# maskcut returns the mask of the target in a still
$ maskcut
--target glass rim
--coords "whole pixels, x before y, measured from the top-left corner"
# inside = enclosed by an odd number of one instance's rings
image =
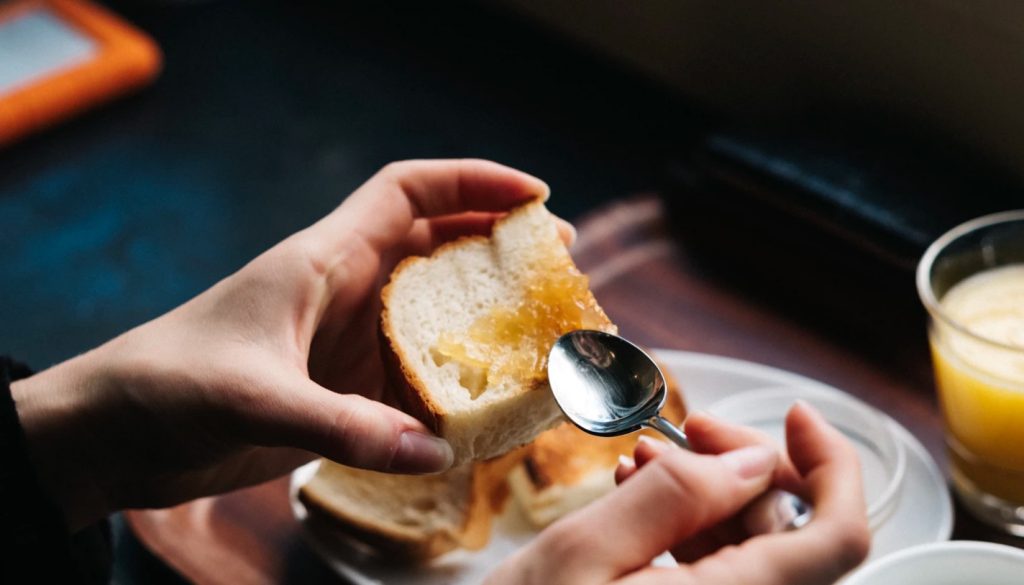
[[[1024,221],[1024,208],[994,213],[976,218],[960,224],[944,233],[929,246],[919,262],[916,271],[916,286],[919,297],[926,310],[934,317],[958,332],[983,343],[1005,350],[1024,353],[1024,348],[1002,342],[977,334],[956,321],[943,311],[931,285],[930,274],[932,266],[941,252],[954,241],[979,229],[1013,221]]]

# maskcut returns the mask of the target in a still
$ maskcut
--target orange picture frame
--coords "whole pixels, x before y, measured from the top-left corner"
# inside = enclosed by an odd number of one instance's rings
[[[0,96],[0,146],[6,145],[33,132],[50,126],[117,96],[147,85],[156,77],[162,67],[162,53],[152,39],[108,10],[84,0],[14,0],[0,4],[0,25],[36,10],[45,10],[94,42],[98,50],[87,60],[45,76]]]

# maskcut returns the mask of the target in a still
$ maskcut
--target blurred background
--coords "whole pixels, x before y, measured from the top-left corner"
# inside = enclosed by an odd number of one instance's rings
[[[0,148],[0,244],[5,260],[0,289],[0,350],[40,368],[75,355],[190,298],[284,237],[321,217],[385,163],[402,158],[471,156],[493,159],[537,175],[552,185],[552,211],[575,221],[611,202],[645,193],[660,196],[683,244],[717,277],[837,336],[855,337],[875,325],[845,313],[830,292],[857,287],[849,273],[876,275],[877,286],[859,292],[885,316],[920,321],[910,274],[926,244],[954,224],[986,212],[1023,206],[1024,118],[1018,105],[1024,92],[1023,5],[1008,1],[716,2],[665,0],[614,2],[503,0],[362,3],[325,0],[216,0],[192,2],[110,0],[102,3],[152,37],[163,52],[163,70],[151,86]],[[117,583],[178,581],[118,525]]]

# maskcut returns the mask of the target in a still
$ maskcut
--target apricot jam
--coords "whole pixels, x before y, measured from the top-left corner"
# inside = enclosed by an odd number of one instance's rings
[[[547,356],[554,342],[564,333],[581,328],[603,328],[606,321],[589,292],[589,279],[568,262],[564,269],[538,271],[526,283],[524,299],[514,307],[497,306],[479,318],[462,335],[449,332],[442,333],[435,347],[435,362],[456,361],[460,366],[460,383],[469,390],[472,397],[477,398],[490,383],[510,378],[525,383],[546,379]]]

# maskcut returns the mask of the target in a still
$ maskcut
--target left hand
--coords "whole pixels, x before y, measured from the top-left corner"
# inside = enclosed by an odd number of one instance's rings
[[[378,340],[380,289],[396,262],[410,254],[427,254],[438,244],[464,235],[489,233],[494,220],[516,205],[547,194],[547,185],[532,176],[491,162],[477,160],[406,161],[386,166],[321,221],[281,242],[188,303],[85,354],[12,385],[18,411],[41,482],[62,506],[72,530],[120,508],[164,506],[253,484],[281,475],[318,454],[351,466],[394,472],[416,473],[440,471],[451,464],[451,448],[414,419],[378,401],[388,393]]]

